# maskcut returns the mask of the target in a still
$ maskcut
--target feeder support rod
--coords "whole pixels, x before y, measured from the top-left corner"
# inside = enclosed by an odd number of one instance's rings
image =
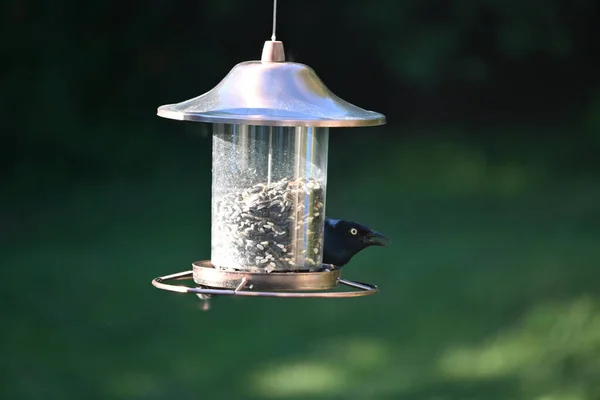
[[[273,21],[272,32],[271,41],[276,41],[276,26],[277,8],[277,0],[274,0],[273,11]]]
[[[265,42],[263,49],[261,58],[261,62],[265,63],[272,62],[285,62],[285,53],[282,41],[276,41],[276,28],[277,6],[277,0],[274,0],[273,9],[273,24],[271,40]]]

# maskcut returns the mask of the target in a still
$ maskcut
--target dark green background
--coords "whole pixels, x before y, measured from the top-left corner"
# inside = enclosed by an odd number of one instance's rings
[[[344,277],[379,284],[382,293],[359,299],[314,300],[218,298],[204,314],[196,297],[160,291],[150,285],[151,278],[188,269],[192,261],[210,257],[210,131],[207,125],[160,119],[155,114],[158,105],[182,101],[210,90],[238,62],[257,59],[270,33],[271,4],[267,0],[42,2],[10,0],[1,4],[0,39],[2,46],[0,112],[2,118],[0,224],[2,251],[0,399],[254,399],[583,400],[600,398],[600,103],[598,2],[590,0],[472,1],[280,1],[278,32],[290,59],[310,65],[333,92],[354,104],[386,114],[389,124],[375,128],[333,129],[330,142],[327,212],[329,216],[357,220],[392,237],[392,247],[364,250],[344,271]]]

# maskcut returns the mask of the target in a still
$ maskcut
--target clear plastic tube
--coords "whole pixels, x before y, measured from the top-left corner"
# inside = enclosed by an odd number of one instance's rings
[[[328,128],[298,127],[279,127],[223,124],[213,124],[212,176],[212,218],[211,259],[213,265],[219,269],[258,272],[289,271],[307,271],[320,269],[322,262],[328,151]]]

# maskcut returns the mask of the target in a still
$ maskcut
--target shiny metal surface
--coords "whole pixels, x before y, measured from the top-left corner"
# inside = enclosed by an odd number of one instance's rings
[[[270,41],[266,41],[264,46],[261,58],[261,62],[285,62],[285,53],[283,43],[280,41],[276,41],[272,40]]]
[[[282,59],[283,45],[278,42],[266,42],[263,56],[265,60],[273,59],[277,61],[250,61],[237,64],[215,88],[197,97],[175,104],[162,105],[158,109],[157,115],[169,119],[219,123],[276,126],[352,127],[381,125],[386,122],[385,115],[362,109],[339,98],[328,89],[311,68],[303,64],[290,62],[278,62]]]
[[[239,271],[226,271],[217,269],[213,267],[210,261],[206,260],[204,261],[198,261],[193,263],[193,280],[199,285],[215,288],[224,289],[230,289],[237,288],[243,283],[248,290],[276,290],[280,291],[303,290],[328,290],[336,287],[339,280],[341,271],[337,270],[318,272],[301,272],[297,273],[285,272],[257,273]]]
[[[192,280],[193,271],[185,271],[166,276],[155,278],[152,282],[153,286],[159,289],[180,293],[190,293],[198,295],[202,298],[208,299],[214,296],[225,295],[229,295],[253,297],[269,297],[292,298],[340,298],[357,297],[371,295],[376,293],[380,290],[374,285],[349,280],[339,279],[339,284],[359,290],[353,291],[329,292],[292,292],[260,291],[244,290],[248,285],[247,283],[239,289],[218,289],[202,287],[190,287],[182,285],[175,285],[164,283],[170,281]]]

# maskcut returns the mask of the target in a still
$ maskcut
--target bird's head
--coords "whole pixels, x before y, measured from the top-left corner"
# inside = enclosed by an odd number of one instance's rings
[[[325,222],[324,235],[325,239],[323,261],[326,264],[333,264],[337,266],[343,266],[356,254],[360,251],[371,246],[388,246],[389,240],[386,236],[363,225],[350,221],[326,218]]]

